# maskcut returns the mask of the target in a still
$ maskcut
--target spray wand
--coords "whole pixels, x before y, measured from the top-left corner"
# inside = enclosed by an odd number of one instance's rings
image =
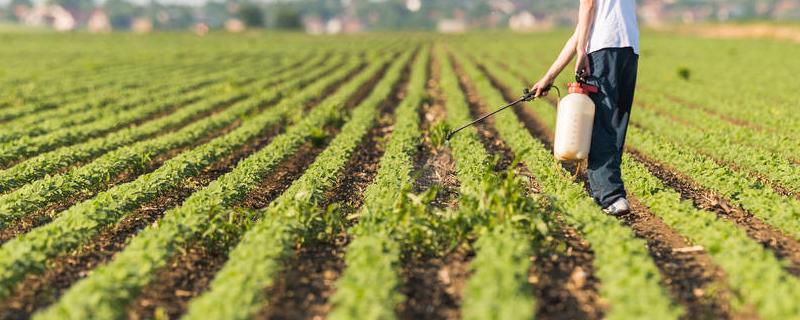
[[[533,101],[536,97],[535,96],[535,92],[531,92],[529,88],[525,88],[521,97],[494,111],[482,116],[477,119],[466,124],[456,129],[449,132],[446,137],[446,140],[449,141],[452,137],[454,135],[460,131],[477,123],[506,109],[524,101],[527,102]],[[557,86],[553,86],[546,89],[555,88],[558,92],[560,97],[560,92]]]

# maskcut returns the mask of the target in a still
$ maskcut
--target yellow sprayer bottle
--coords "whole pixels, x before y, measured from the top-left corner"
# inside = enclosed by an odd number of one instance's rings
[[[595,105],[588,94],[597,92],[599,88],[583,83],[577,83],[569,83],[569,94],[559,101],[557,112],[557,118],[554,145],[554,155],[557,160],[562,161],[578,161],[587,159],[589,154],[591,144],[593,124],[595,112]]]

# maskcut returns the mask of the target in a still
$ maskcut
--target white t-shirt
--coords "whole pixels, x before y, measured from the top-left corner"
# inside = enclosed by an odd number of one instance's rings
[[[639,33],[636,14],[636,7],[635,0],[596,0],[595,3],[596,10],[592,28],[590,32],[588,44],[587,53],[594,52],[606,48],[617,48],[632,47],[635,53],[639,55]]]

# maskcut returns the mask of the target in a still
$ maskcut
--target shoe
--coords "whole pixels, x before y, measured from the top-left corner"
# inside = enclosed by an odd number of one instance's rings
[[[607,207],[603,209],[604,212],[611,215],[618,216],[626,214],[630,212],[630,205],[626,198],[620,198]]]

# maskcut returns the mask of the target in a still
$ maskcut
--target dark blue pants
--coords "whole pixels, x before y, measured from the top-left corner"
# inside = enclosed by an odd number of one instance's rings
[[[603,207],[607,207],[619,198],[626,196],[620,169],[623,150],[635,88],[638,65],[638,57],[631,47],[625,48],[607,48],[589,54],[592,77],[587,81],[599,87],[599,92],[590,95],[596,106],[591,147],[588,162],[588,178],[592,196],[597,203]]]

